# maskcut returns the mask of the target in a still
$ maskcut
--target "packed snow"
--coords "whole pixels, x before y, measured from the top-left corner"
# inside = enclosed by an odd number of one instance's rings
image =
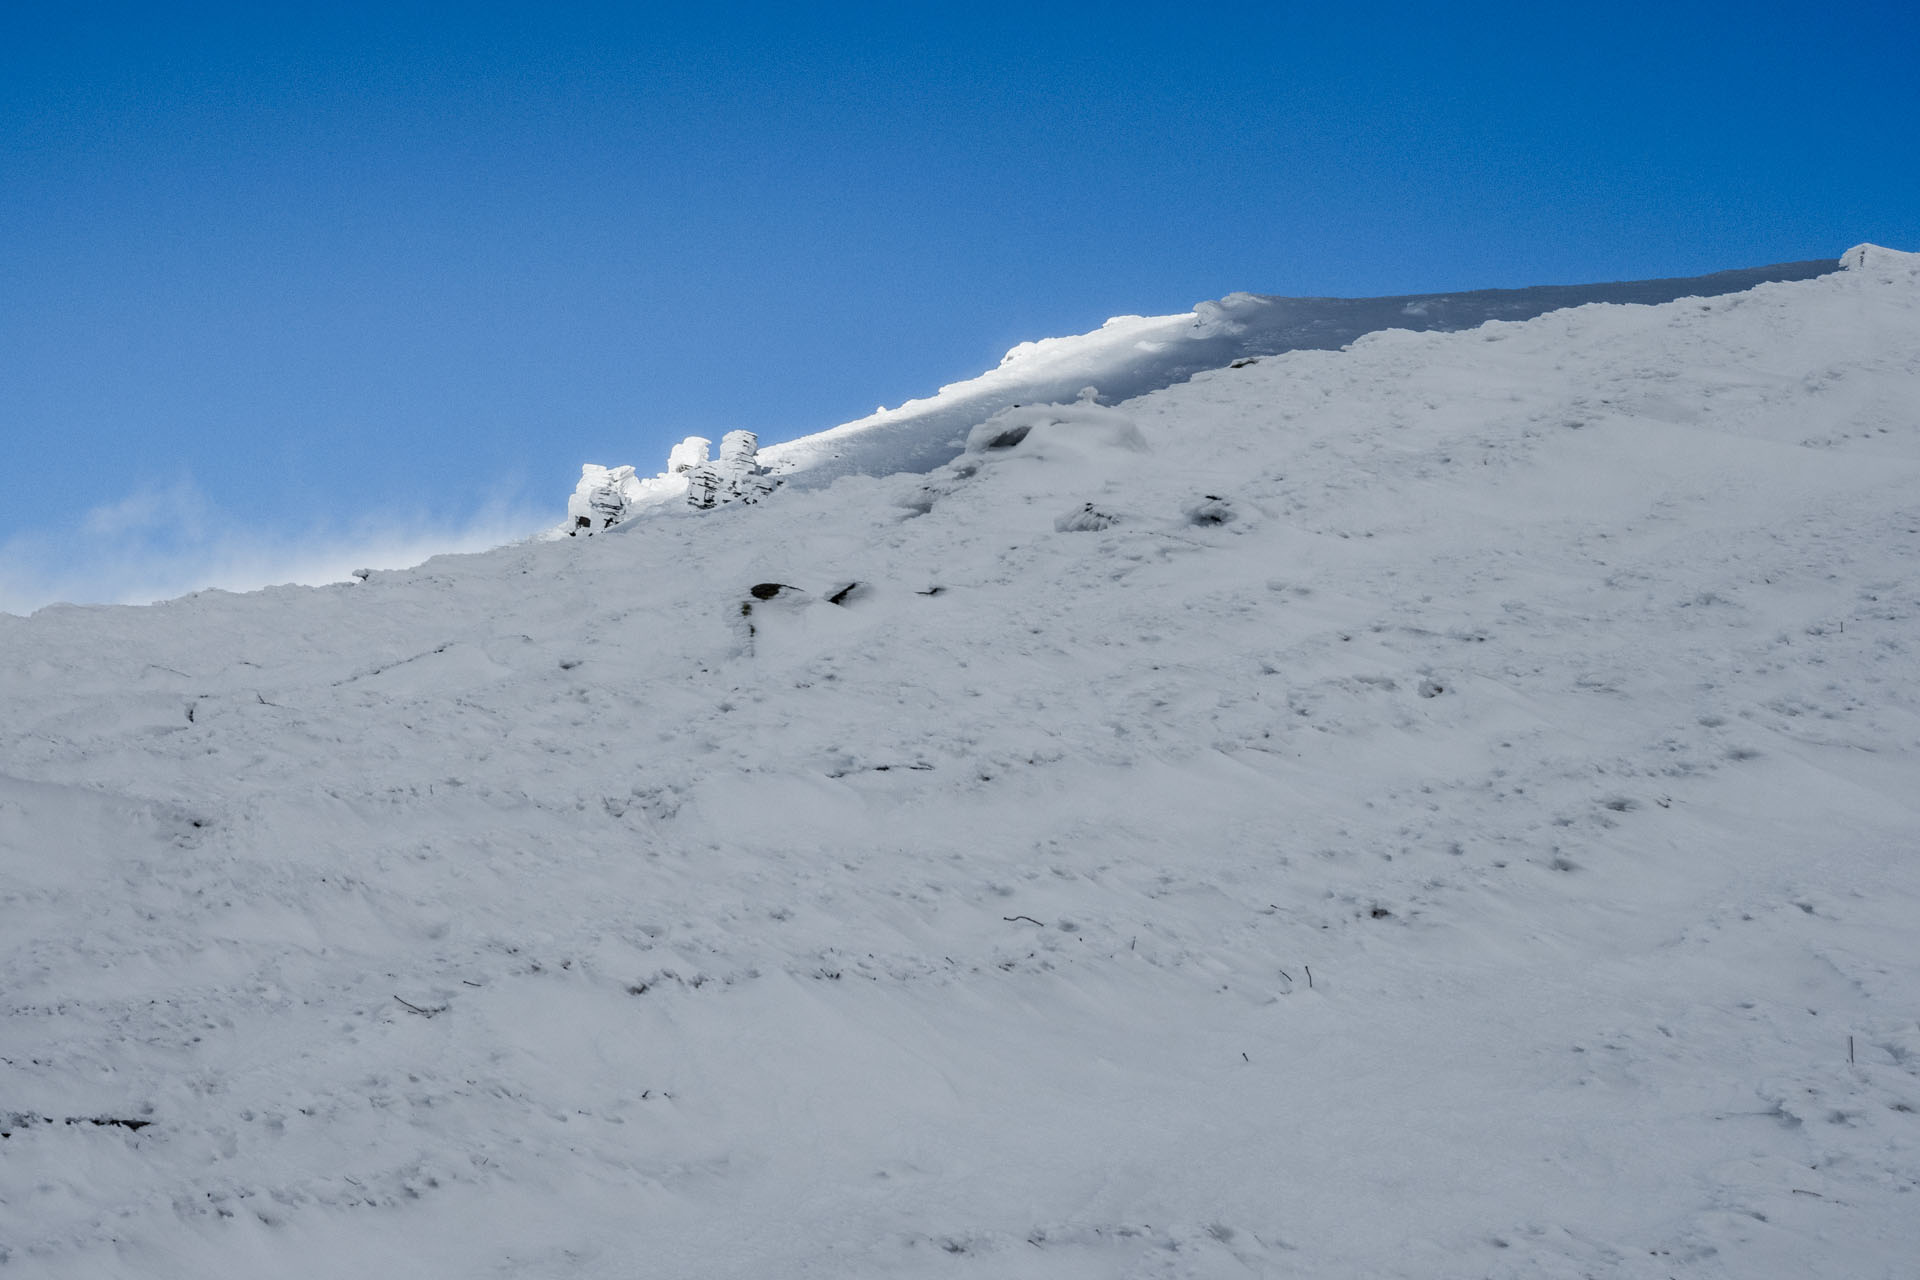
[[[1920,1231],[1920,256],[1862,247],[1827,275],[1653,305],[1602,302],[1457,332],[1378,331],[1340,348],[1241,358],[1138,395],[1089,366],[1059,368],[1060,390],[927,425],[761,449],[749,466],[795,479],[762,502],[638,504],[594,537],[541,541],[332,586],[0,617],[0,1262],[28,1276],[773,1277],[1910,1277]],[[945,451],[917,474],[844,469],[860,439],[880,458]]]

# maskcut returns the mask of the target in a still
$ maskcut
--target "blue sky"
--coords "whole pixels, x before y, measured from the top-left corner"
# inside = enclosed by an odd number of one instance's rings
[[[1360,295],[1662,276],[1837,254],[1859,240],[1920,249],[1916,9],[1842,2],[1814,5],[1208,5],[727,6],[335,6],[292,17],[270,6],[5,7],[0,28],[0,609],[267,581],[483,540],[558,520],[581,461],[659,466],[670,440],[746,426],[773,441],[832,425],[987,369],[1017,340],[1089,330],[1113,313],[1169,313],[1229,291]]]

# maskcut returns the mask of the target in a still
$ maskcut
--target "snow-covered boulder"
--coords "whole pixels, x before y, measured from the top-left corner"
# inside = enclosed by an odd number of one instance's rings
[[[1074,403],[1015,406],[997,412],[970,430],[965,447],[968,454],[989,456],[1017,450],[1021,457],[1068,459],[1109,451],[1145,452],[1149,446],[1128,414],[1097,404],[1088,396]]]

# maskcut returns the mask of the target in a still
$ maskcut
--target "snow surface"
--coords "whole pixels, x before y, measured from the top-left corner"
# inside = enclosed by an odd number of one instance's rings
[[[927,475],[857,475],[704,514],[669,506],[596,537],[522,545],[338,585],[0,618],[0,1269],[23,1276],[1086,1277],[1910,1277],[1920,1228],[1920,257],[1867,249],[1835,275],[1657,306],[1594,305],[1457,333],[1390,332],[1220,370],[1117,404],[1025,405]]]

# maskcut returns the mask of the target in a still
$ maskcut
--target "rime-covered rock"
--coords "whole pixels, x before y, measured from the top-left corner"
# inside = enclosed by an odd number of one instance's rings
[[[756,433],[737,429],[722,437],[720,458],[692,467],[687,474],[687,501],[696,509],[706,509],[736,501],[748,503],[756,502],[772,491],[778,483],[758,461],[758,445]]]
[[[689,492],[689,475],[708,465],[710,441],[704,437],[689,436],[671,449],[666,470],[650,478],[640,478],[632,465],[612,467],[584,463],[580,480],[569,500],[567,521],[561,528],[568,536],[588,535],[605,530],[631,518],[639,510],[673,500]]]
[[[568,504],[568,530],[569,534],[590,533],[610,527],[622,519],[639,495],[641,483],[636,476],[634,467],[626,465],[611,468],[591,463],[583,465],[581,478]]]

